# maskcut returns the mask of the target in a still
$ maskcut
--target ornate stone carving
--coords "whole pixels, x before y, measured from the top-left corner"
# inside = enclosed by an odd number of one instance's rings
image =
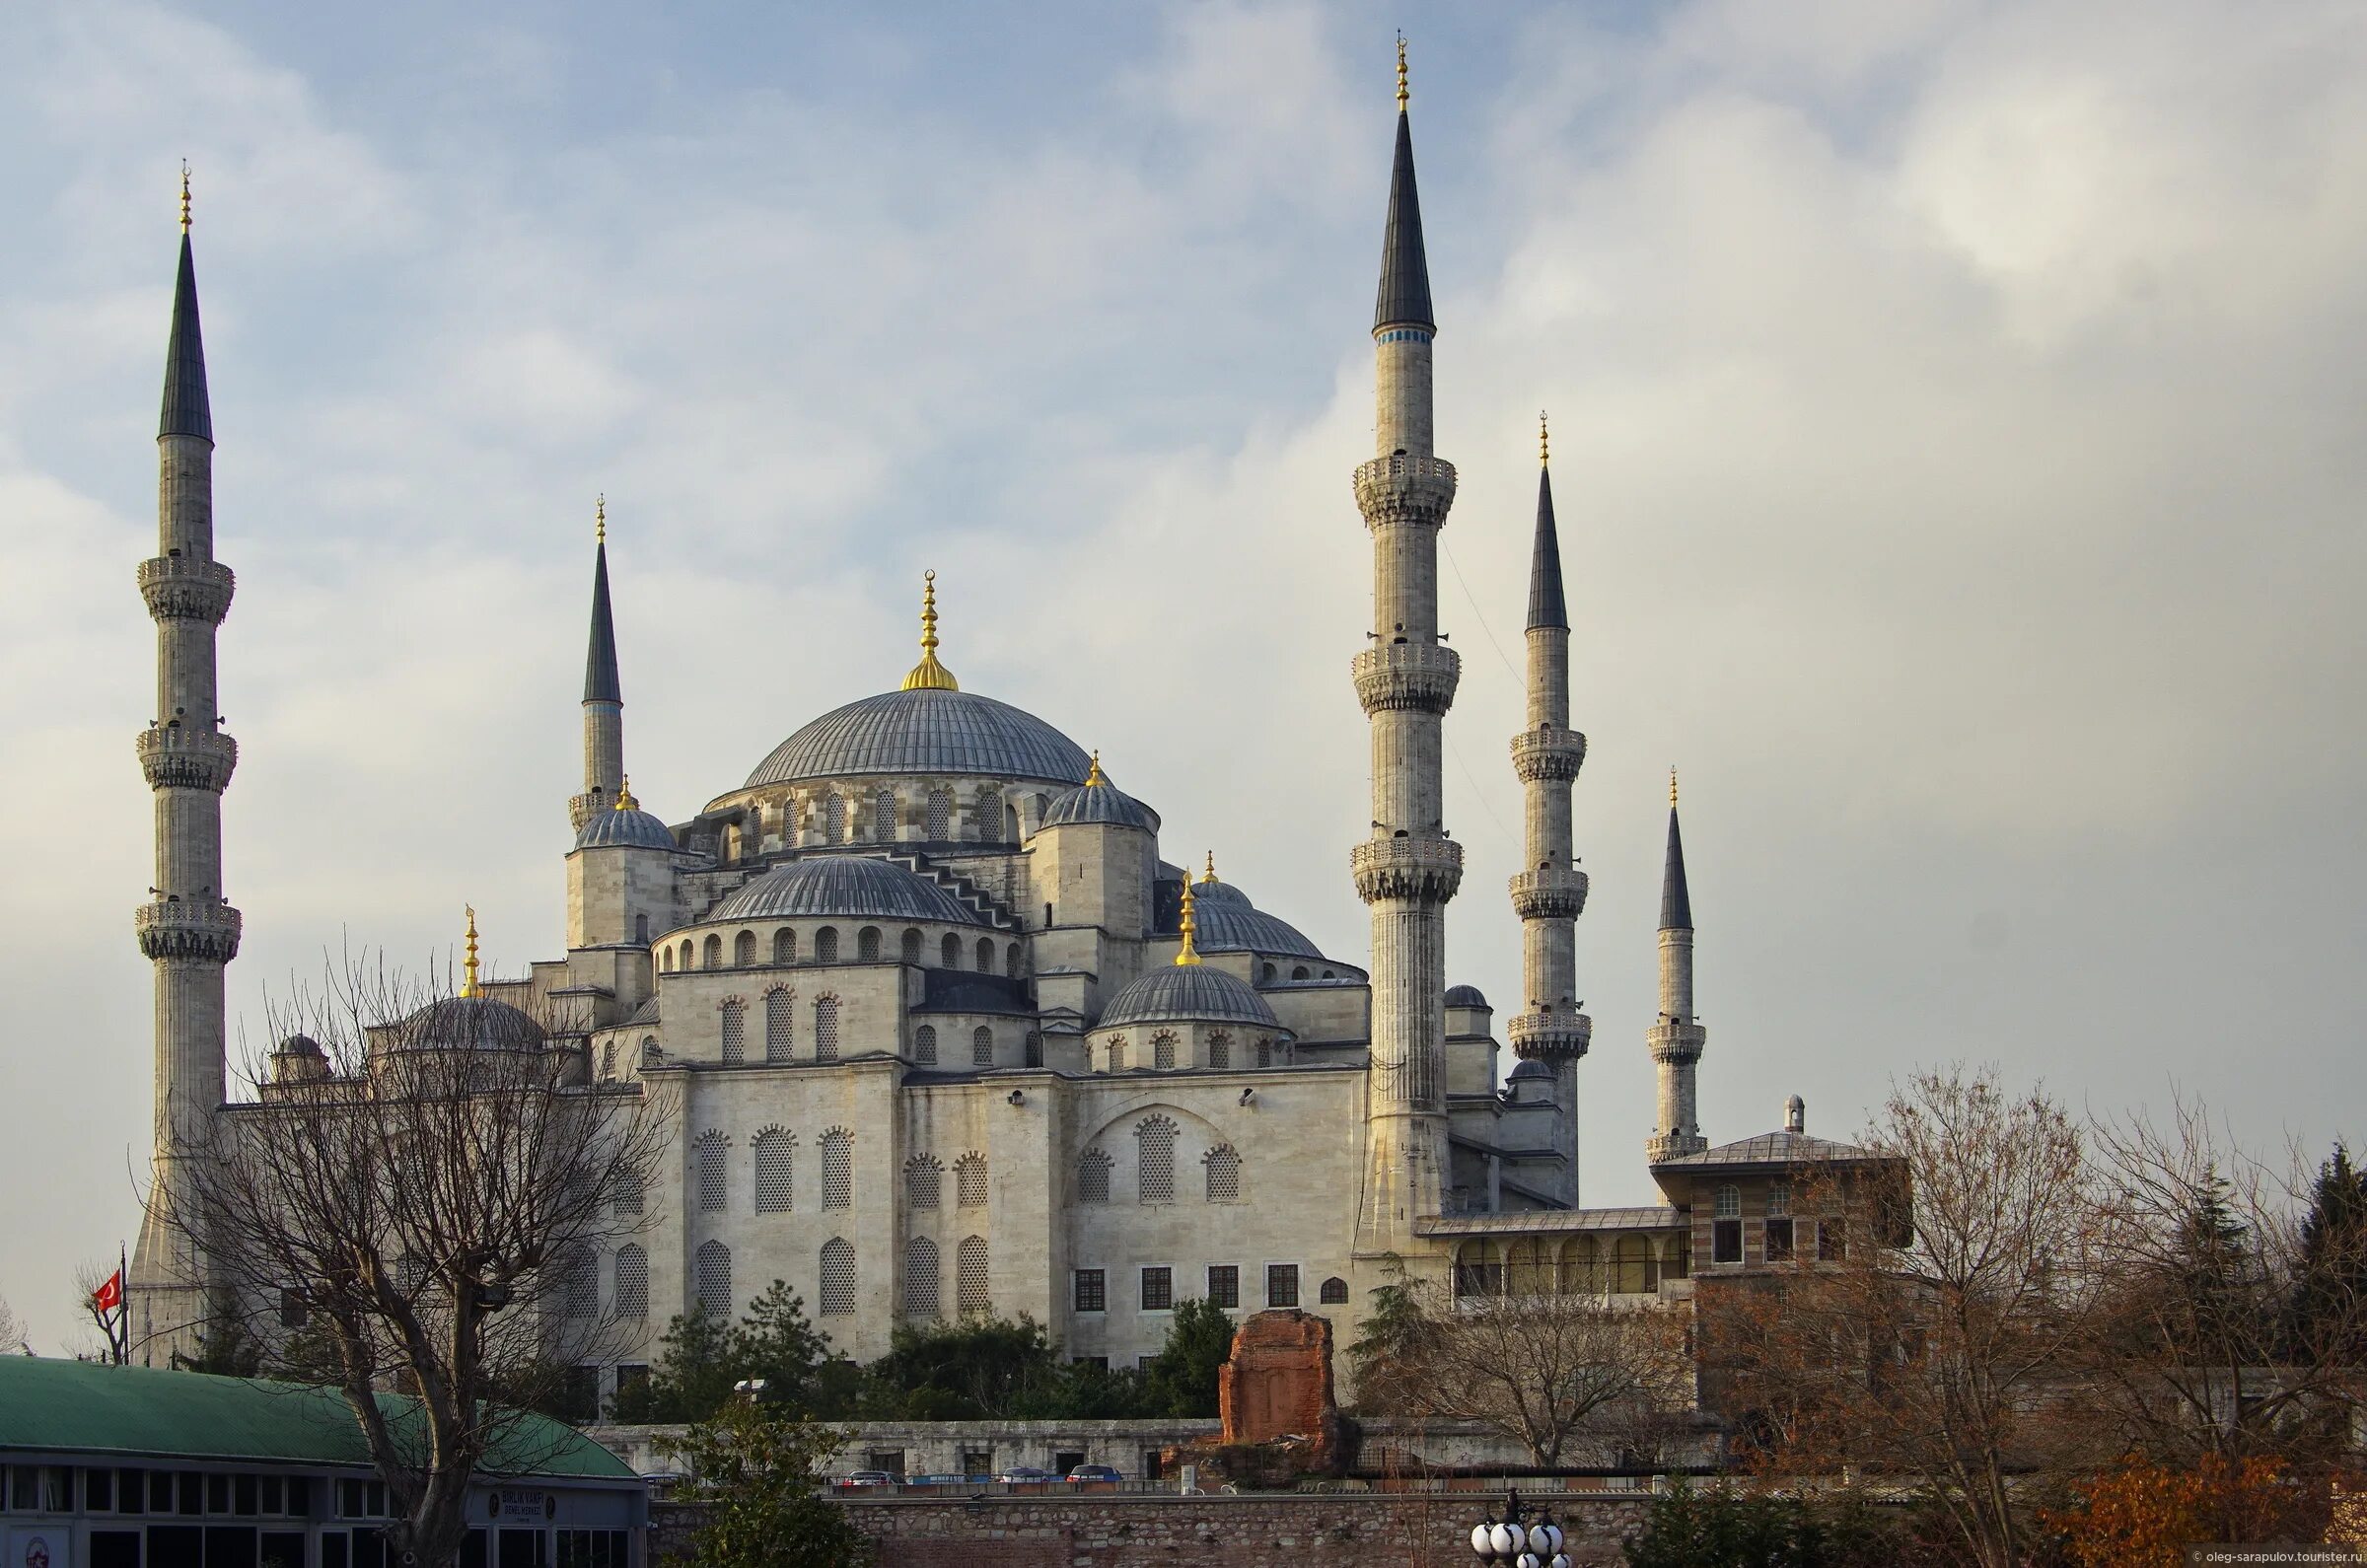
[[[1577,1058],[1586,1054],[1591,1044],[1592,1021],[1590,1016],[1573,1011],[1534,1010],[1517,1015],[1506,1022],[1507,1040],[1522,1059]]]
[[[1691,1064],[1698,1061],[1705,1047],[1706,1030],[1703,1026],[1675,1024],[1663,1021],[1647,1031],[1648,1050],[1656,1063]]]
[[[1395,456],[1366,462],[1354,470],[1354,488],[1360,512],[1370,528],[1396,526],[1442,527],[1456,493],[1456,471],[1452,463],[1433,458]]]
[[[1587,750],[1586,736],[1574,730],[1542,727],[1518,733],[1511,739],[1511,752],[1517,777],[1523,784],[1547,779],[1574,780],[1580,772]]]
[[[1351,849],[1351,869],[1360,896],[1369,903],[1389,899],[1443,903],[1452,898],[1460,884],[1463,866],[1462,846],[1451,839],[1408,837],[1367,840]]]
[[[1450,707],[1460,680],[1460,657],[1450,647],[1406,643],[1373,646],[1353,656],[1352,673],[1359,698],[1368,717],[1382,710],[1411,710],[1443,715]]]
[[[1589,878],[1585,872],[1571,868],[1539,870],[1517,874],[1508,881],[1515,913],[1522,919],[1542,918],[1574,919],[1583,911],[1589,888]]]
[[[216,562],[175,556],[150,558],[138,564],[138,584],[151,615],[157,619],[198,619],[217,625],[224,619],[235,590],[235,574],[226,566]]]
[[[152,960],[192,960],[227,964],[238,953],[243,925],[240,911],[230,905],[179,900],[154,900],[135,909],[135,931],[142,953]]]
[[[153,788],[172,787],[201,789],[222,793],[237,763],[237,743],[228,735],[185,726],[160,725],[145,730],[136,739],[136,748],[149,785]]]

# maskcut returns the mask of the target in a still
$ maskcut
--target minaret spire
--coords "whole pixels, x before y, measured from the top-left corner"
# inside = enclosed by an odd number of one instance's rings
[[[237,745],[221,728],[215,637],[233,597],[235,576],[214,558],[211,463],[214,449],[189,225],[187,171],[182,171],[180,241],[158,439],[160,469],[159,554],[139,564],[138,583],[157,631],[159,710],[136,744],[155,803],[153,900],[135,911],[136,940],[154,967],[155,1119],[153,1183],[132,1265],[135,1339],[142,1361],[156,1364],[192,1349],[206,1308],[203,1260],[190,1242],[196,1198],[190,1168],[226,1096],[224,968],[239,951],[242,917],[223,897],[221,800],[237,761]]]
[[[1548,430],[1542,411],[1539,429],[1541,467],[1527,622],[1526,727],[1512,738],[1513,769],[1524,787],[1526,859],[1510,885],[1510,898],[1523,930],[1525,1007],[1507,1023],[1507,1037],[1521,1058],[1547,1062],[1555,1071],[1559,1145],[1569,1155],[1567,1175],[1557,1195],[1574,1206],[1578,1199],[1576,1063],[1590,1048],[1592,1024],[1576,994],[1574,921],[1584,908],[1589,883],[1574,854],[1570,797],[1587,749],[1584,735],[1569,727],[1569,628],[1550,479]]]
[[[1649,1159],[1655,1163],[1700,1152],[1709,1147],[1697,1123],[1696,1067],[1705,1045],[1706,1033],[1694,1014],[1692,950],[1694,935],[1679,818],[1677,772],[1671,768],[1670,807],[1659,937],[1660,972],[1660,1013],[1646,1038],[1658,1075],[1658,1124],[1646,1147]]]
[[[1438,636],[1437,538],[1455,495],[1456,470],[1434,456],[1431,355],[1435,331],[1407,117],[1401,93],[1376,316],[1376,458],[1355,469],[1353,487],[1373,544],[1374,618],[1369,645],[1351,663],[1371,737],[1372,835],[1351,850],[1351,870],[1372,921],[1371,1042],[1367,1078],[1365,1158],[1356,1250],[1368,1257],[1412,1247],[1417,1218],[1441,1212],[1448,1155],[1444,1077],[1445,907],[1461,884],[1462,851],[1443,826],[1442,725],[1459,681],[1459,658]]]
[[[587,821],[612,805],[623,780],[621,694],[606,546],[605,491],[596,499],[596,558],[585,685],[583,694],[585,792],[570,800],[571,826],[579,832]]]

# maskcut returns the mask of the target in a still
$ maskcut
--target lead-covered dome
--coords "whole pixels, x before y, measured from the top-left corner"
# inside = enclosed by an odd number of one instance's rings
[[[987,697],[952,689],[925,687],[885,693],[842,706],[810,722],[777,747],[747,778],[750,787],[851,775],[896,774],[970,774],[1008,780],[1082,785],[1091,762],[1085,750],[1046,723],[1019,709]]]
[[[400,1046],[419,1049],[534,1050],[547,1043],[544,1030],[530,1014],[510,1004],[489,997],[471,994],[445,998],[420,1009],[402,1024]]]
[[[935,882],[884,860],[858,856],[829,856],[784,865],[759,876],[722,900],[702,923],[791,917],[872,918],[979,925],[982,917]]]
[[[1084,824],[1118,825],[1156,833],[1160,819],[1148,807],[1106,782],[1089,782],[1054,797],[1044,812],[1040,827]]]
[[[1099,1027],[1108,1028],[1159,1023],[1229,1023],[1255,1025],[1285,1033],[1272,1009],[1251,985],[1231,974],[1205,963],[1167,965],[1122,986],[1105,1010]]]
[[[1445,1006],[1452,1008],[1465,1008],[1487,1009],[1491,1006],[1477,987],[1467,984],[1456,984],[1447,990],[1444,1000]]]
[[[620,806],[612,810],[597,812],[588,820],[576,838],[574,848],[633,847],[672,850],[677,847],[674,835],[661,819],[646,811]]]

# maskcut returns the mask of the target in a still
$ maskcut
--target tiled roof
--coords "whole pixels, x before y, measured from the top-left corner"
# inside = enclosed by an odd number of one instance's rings
[[[1415,1221],[1416,1234],[1440,1236],[1548,1234],[1674,1229],[1683,1222],[1679,1209],[1666,1206],[1649,1206],[1423,1217]]]
[[[1875,1161],[1884,1157],[1860,1147],[1793,1132],[1772,1132],[1718,1146],[1696,1154],[1654,1164],[1654,1172],[1754,1166],[1784,1167],[1815,1163],[1850,1163]]]

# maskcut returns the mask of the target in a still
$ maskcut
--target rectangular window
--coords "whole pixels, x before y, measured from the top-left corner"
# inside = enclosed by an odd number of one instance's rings
[[[323,1531],[321,1537],[321,1568],[347,1568],[349,1539],[345,1532],[339,1531]],[[472,1535],[479,1532],[471,1531]]]
[[[285,1477],[273,1474],[260,1477],[259,1509],[264,1515],[283,1516],[287,1511],[285,1505]]]
[[[1821,1261],[1838,1261],[1844,1257],[1846,1248],[1846,1221],[1841,1219],[1829,1219],[1818,1222],[1818,1256]]]
[[[1143,1266],[1140,1272],[1140,1308],[1146,1312],[1170,1312],[1173,1307],[1172,1268],[1163,1265]]]
[[[1237,1309],[1239,1305],[1239,1269],[1237,1265],[1209,1265],[1207,1269],[1207,1298],[1213,1305],[1227,1309]]]
[[[1794,1222],[1788,1217],[1769,1217],[1764,1222],[1764,1242],[1766,1257],[1769,1262],[1789,1261],[1792,1257],[1794,1247]]]
[[[85,1511],[95,1513],[113,1512],[114,1474],[112,1470],[94,1468],[85,1473]]]
[[[1742,1259],[1742,1228],[1740,1219],[1719,1219],[1712,1222],[1713,1237],[1712,1261],[1717,1264],[1740,1263]]]
[[[1106,1311],[1106,1272],[1101,1269],[1080,1269],[1075,1271],[1073,1285],[1073,1310],[1080,1313],[1100,1313]]]
[[[197,1472],[179,1472],[179,1500],[178,1513],[182,1516],[202,1516],[205,1511],[204,1487],[205,1477]]]
[[[1299,1266],[1294,1263],[1273,1263],[1266,1266],[1266,1305],[1270,1308],[1296,1308],[1299,1304]]]
[[[215,1474],[205,1477],[207,1492],[206,1511],[214,1515],[226,1515],[232,1512],[232,1476],[225,1474]]]
[[[123,1514],[144,1514],[147,1494],[147,1473],[143,1470],[126,1468],[117,1473],[117,1512]]]
[[[961,1451],[960,1469],[965,1476],[977,1479],[990,1478],[994,1472],[993,1454],[991,1448],[966,1448]]]
[[[647,1364],[618,1364],[615,1370],[615,1396],[621,1400],[629,1391],[646,1387],[651,1370]]]
[[[238,1516],[252,1517],[257,1513],[257,1477],[252,1474],[242,1474],[234,1477],[234,1511]]]
[[[140,1568],[142,1532],[136,1530],[109,1531],[94,1530],[89,1536],[89,1568]]]
[[[260,1533],[260,1568],[306,1568],[306,1535],[300,1531],[267,1531]]]

